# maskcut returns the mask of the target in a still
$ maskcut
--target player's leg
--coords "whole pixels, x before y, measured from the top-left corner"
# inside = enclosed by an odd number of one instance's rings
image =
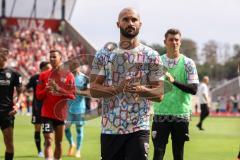
[[[55,130],[55,147],[54,154],[54,158],[58,160],[59,159],[61,159],[62,153],[62,141],[65,128],[64,122],[56,122],[58,123],[54,125],[55,127],[54,126]]]
[[[81,125],[76,124],[76,130],[77,136],[76,137],[77,141],[76,139],[77,148],[76,157],[78,157],[79,159],[80,155],[80,151],[83,140],[83,135],[84,137],[83,130],[83,126]]]
[[[125,158],[129,160],[148,160],[149,142],[149,136],[150,132],[147,130],[141,130],[143,131],[139,131],[129,134],[129,138],[126,142],[126,147],[125,152],[126,150],[126,156]]]
[[[51,120],[44,118],[42,120],[42,129],[44,137],[44,154],[45,158],[50,160],[51,158],[52,160],[53,154],[52,148],[53,138],[53,122]]]
[[[202,112],[204,112],[202,104],[200,104],[200,113],[199,122],[196,126],[200,129],[198,130],[203,130],[202,127],[202,121],[204,113]]]
[[[13,138],[13,128],[11,127],[9,127],[3,130],[3,132],[4,141],[6,148],[5,156],[5,160],[12,160],[14,155],[14,151]]]
[[[3,119],[1,127],[3,133],[3,137],[6,148],[5,155],[5,160],[12,160],[14,156],[14,152],[13,135],[14,119],[14,117],[3,117]]]
[[[38,152],[38,156],[41,157],[43,157],[43,154],[41,148],[41,133],[40,135],[41,131],[41,124],[36,124],[34,125],[35,129],[34,136],[35,144],[37,148]]]
[[[207,104],[201,104],[201,109],[200,120],[198,124],[197,123],[197,127],[201,130],[203,130],[202,125],[203,121],[209,114],[209,110]]]
[[[204,120],[208,117],[209,113],[209,108],[207,104],[204,104],[204,113],[202,119],[202,123],[203,121]]]
[[[41,125],[42,121],[41,112],[42,103],[38,103],[40,102],[34,100],[32,103],[32,123],[34,126],[34,139],[36,147],[38,152],[38,156],[40,157],[44,157],[43,152],[42,154],[41,143]]]
[[[34,124],[34,139],[36,147],[38,152],[38,156],[41,157],[43,157],[43,154],[41,148],[41,133],[40,135],[41,129],[41,117],[37,115],[36,116],[33,112],[32,119],[32,124]]]
[[[170,124],[169,126],[168,117],[166,116],[156,116],[156,114],[153,118],[152,131],[152,139],[154,147],[154,151],[153,160],[163,160],[165,154],[166,146],[168,142],[168,138],[170,134],[171,128]]]
[[[71,131],[71,124],[72,122],[71,121],[67,121],[67,122],[65,126],[65,134],[66,138],[69,143],[70,146],[68,152],[68,156],[73,156],[74,155],[75,145]]]
[[[44,137],[44,154],[46,159],[51,159],[53,156],[52,146],[53,140],[53,133],[43,133]]]
[[[172,142],[172,149],[174,160],[183,160],[184,154],[184,146],[185,142]]]
[[[178,120],[173,122],[171,135],[172,137],[172,148],[173,156],[174,160],[183,160],[184,158],[184,147],[185,141],[189,141],[189,132],[188,128],[189,124],[188,120],[178,118]]]

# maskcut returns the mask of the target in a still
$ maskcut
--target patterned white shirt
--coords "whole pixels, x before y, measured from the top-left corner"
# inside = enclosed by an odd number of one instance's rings
[[[125,80],[127,78],[140,76],[140,78],[135,78],[129,83],[138,83],[142,85],[148,85],[152,81],[157,81],[162,80],[163,73],[161,69],[158,68],[162,66],[161,58],[158,53],[150,48],[142,44],[131,50],[127,50],[121,49],[117,44],[115,49],[111,51],[105,48],[102,49],[96,53],[92,66],[92,70],[91,74],[100,75],[105,76],[104,86],[115,86],[119,85],[121,81]],[[102,133],[107,134],[126,134],[134,132],[141,130],[149,130],[149,111],[150,109],[148,100],[146,98],[140,97],[136,94],[128,93],[122,93],[112,97],[103,99],[102,108]]]

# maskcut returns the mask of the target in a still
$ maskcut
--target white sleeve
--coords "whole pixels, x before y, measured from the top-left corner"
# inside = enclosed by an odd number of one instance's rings
[[[199,80],[196,66],[193,60],[189,58],[185,57],[185,69],[187,74],[187,78],[188,84],[194,84],[192,83],[198,84],[199,82]]]

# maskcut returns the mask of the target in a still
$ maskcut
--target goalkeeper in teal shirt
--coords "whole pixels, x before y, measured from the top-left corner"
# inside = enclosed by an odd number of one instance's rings
[[[83,96],[89,96],[89,88],[88,90],[89,78],[83,73],[87,70],[86,65],[79,67],[77,58],[76,60],[71,60],[70,63],[70,69],[71,69],[73,73],[75,78],[76,92],[76,99],[68,101],[68,115],[66,124],[65,133],[67,139],[70,145],[68,152],[68,156],[74,156],[74,154],[78,158],[81,156],[80,151],[83,139],[84,134],[83,133],[83,127],[85,123],[84,118],[84,117],[86,110],[86,98]],[[76,145],[75,143],[71,132],[71,128],[70,128],[72,124],[76,124]],[[76,152],[75,154],[75,150],[76,148]]]
[[[181,32],[177,29],[169,29],[165,34],[165,38],[164,42],[166,47],[166,51],[167,53],[161,56],[164,66],[168,68],[165,78],[173,84],[173,89],[169,92],[164,95],[164,99],[160,102],[154,103],[154,113],[152,129],[152,139],[154,146],[154,155],[153,160],[163,160],[167,143],[168,143],[168,138],[171,133],[172,141],[172,147],[174,160],[183,160],[184,150],[184,143],[189,140],[188,130],[189,122],[192,110],[191,101],[191,96],[196,94],[199,81],[196,66],[193,60],[187,57],[180,53],[181,39]]]

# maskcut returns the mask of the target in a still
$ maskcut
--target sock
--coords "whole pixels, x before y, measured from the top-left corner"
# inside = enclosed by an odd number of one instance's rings
[[[82,144],[83,136],[83,127],[79,125],[76,125],[77,139],[77,150],[80,150]]]
[[[70,128],[66,128],[65,130],[65,134],[68,141],[71,146],[74,144],[73,138],[71,132]]]
[[[40,151],[41,153],[41,139],[40,132],[35,132],[34,137],[35,143],[39,154]]]
[[[5,160],[13,160],[14,154],[15,153],[9,153],[5,152]]]

